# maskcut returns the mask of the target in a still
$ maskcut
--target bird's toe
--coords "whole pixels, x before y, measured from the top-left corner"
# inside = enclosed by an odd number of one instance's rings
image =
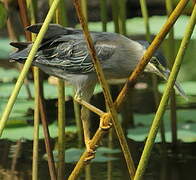
[[[108,113],[105,113],[100,119],[100,126],[99,126],[102,130],[106,131],[110,129],[112,125],[112,124],[109,119],[110,118],[106,118],[108,117]]]
[[[91,145],[91,141],[89,140],[90,141],[86,142],[86,150],[88,154],[86,157],[84,161],[87,162],[88,162],[93,159],[95,158],[95,153],[96,153],[95,149],[97,146],[98,148],[97,144],[94,149],[93,147],[92,149]]]

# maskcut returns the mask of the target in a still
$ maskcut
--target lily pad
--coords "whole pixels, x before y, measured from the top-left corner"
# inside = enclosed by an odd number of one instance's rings
[[[120,153],[120,150],[118,149],[113,149],[105,147],[100,147],[96,149],[96,154],[95,159],[92,160],[92,162],[106,162],[115,160],[119,159],[116,157],[112,157],[112,155],[119,153]],[[77,162],[84,151],[86,149],[70,148],[66,150],[65,151],[65,162],[68,163],[73,163]],[[57,161],[58,161],[58,156],[57,151],[53,151],[54,156],[54,160]],[[47,155],[45,153],[44,158],[45,159],[47,159]]]
[[[178,140],[179,139],[185,142],[195,142],[196,140],[196,130],[195,132],[196,126],[196,111],[194,110],[179,110],[177,111],[178,125],[177,123],[178,128],[177,132],[178,136]],[[136,124],[136,128],[129,129],[127,137],[131,139],[133,139],[137,141],[144,141],[147,136],[149,132],[150,127],[155,114],[144,115],[140,115],[138,114],[136,115],[135,116],[135,122],[139,125],[137,126]],[[172,141],[171,136],[171,128],[170,123],[171,125],[170,118],[170,112],[167,110],[164,115],[163,118],[165,130],[165,135],[167,143]],[[161,139],[159,131],[158,133],[155,142],[161,142]]]
[[[144,19],[141,17],[134,17],[136,18],[127,19],[126,23],[127,27],[127,34],[130,35],[143,35],[147,32],[146,31],[144,23]],[[181,16],[180,16],[174,26],[174,30],[175,38],[178,39],[182,39],[184,35],[185,29],[186,26],[190,17],[188,16],[183,15]],[[151,34],[156,35],[160,30],[163,25],[166,21],[167,20],[167,16],[153,16],[149,18],[149,23]],[[88,23],[90,31],[102,31],[102,23],[100,22],[90,22]],[[107,24],[107,28],[108,32],[114,32],[114,23],[112,22],[108,22]],[[196,30],[194,30],[194,31],[191,38],[194,39],[196,39]],[[80,25],[77,25],[77,27],[80,27]]]
[[[49,82],[44,82],[44,90],[45,98],[57,98],[58,96],[58,91],[57,86],[49,84],[47,83]],[[7,98],[10,96],[15,85],[14,83],[3,83],[1,84],[0,85],[0,97]],[[28,98],[28,95],[25,87],[24,84],[23,85],[20,90],[18,97],[19,98]],[[68,96],[74,96],[74,90],[72,86],[65,86],[65,95]],[[33,82],[30,82],[29,85],[29,87],[33,97],[34,97],[34,86]],[[102,91],[102,87],[101,89],[100,85],[97,85],[95,89],[94,94],[96,94]],[[12,72],[11,75],[12,73],[11,77],[8,77],[6,78],[7,80],[10,79],[15,76],[17,72]],[[0,74],[1,76],[1,71]]]
[[[193,95],[196,95],[196,82],[194,81],[187,81],[185,82],[181,82],[180,84],[186,94],[187,95],[191,95],[189,96]],[[160,84],[159,87],[158,86],[160,92],[163,93],[165,88],[166,84]]]
[[[34,127],[26,124],[26,125],[24,124],[19,126],[17,123],[15,126],[13,124],[10,128],[8,125],[8,127],[4,129],[3,134],[1,138],[4,139],[9,139],[13,141],[15,141],[22,138],[24,139],[33,140],[33,133]],[[56,123],[56,122],[50,125],[49,126],[50,135],[52,138],[56,138],[58,135],[58,127]],[[74,126],[69,126],[65,128],[65,132],[71,132],[76,133],[77,131],[76,127]],[[41,125],[39,127],[39,138],[42,139],[44,138],[43,129]]]
[[[13,80],[14,79],[18,77],[19,73],[16,69],[8,69],[0,68],[0,81],[5,83],[9,82],[12,82]]]

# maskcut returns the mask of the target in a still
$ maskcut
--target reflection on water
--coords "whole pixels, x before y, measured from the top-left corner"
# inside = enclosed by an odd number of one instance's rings
[[[149,165],[146,171],[145,175],[144,180],[193,180],[195,176],[196,172],[195,166],[196,162],[196,143],[180,143],[174,153],[172,152],[172,148],[171,144],[167,144],[167,152],[165,156],[162,150],[161,144],[156,144],[153,150]],[[32,148],[32,141],[24,142],[13,142],[5,140],[0,140],[0,180],[26,180],[31,179]],[[110,161],[102,163],[98,162],[93,162],[85,168],[79,179],[82,180],[121,180],[121,179],[125,180],[129,179],[125,162],[123,157],[121,153],[116,153],[108,156],[115,157],[115,160]],[[39,167],[39,179],[50,179],[47,164],[43,157],[45,149],[44,146],[43,141],[40,141],[40,149],[39,156],[40,154]],[[143,143],[133,142],[129,142],[130,148],[134,157],[135,162],[138,163],[143,147]],[[74,163],[66,163],[66,174],[70,173],[74,167]],[[116,144],[115,147],[119,147]]]

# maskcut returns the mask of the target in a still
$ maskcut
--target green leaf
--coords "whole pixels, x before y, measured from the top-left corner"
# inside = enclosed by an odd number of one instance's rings
[[[8,82],[12,82],[15,78],[17,78],[19,74],[18,70],[14,69],[8,69],[0,68],[0,81],[4,82],[4,83]]]
[[[30,125],[23,123],[19,123],[21,124],[11,124],[13,125],[9,127],[9,126],[4,129],[3,134],[1,138],[5,139],[9,139],[13,141],[15,141],[22,138],[24,139],[33,140],[33,133],[34,127]],[[58,127],[56,123],[56,122],[50,125],[49,126],[50,135],[52,138],[56,138],[58,135]],[[65,128],[65,132],[69,132],[76,133],[77,131],[76,127],[74,126],[69,126]],[[39,138],[42,139],[44,138],[43,129],[41,125],[39,127]],[[9,124],[9,121],[8,122]]]
[[[127,19],[126,23],[127,29],[127,34],[130,35],[145,35],[146,29],[145,30],[144,19],[141,17],[134,17],[136,18]],[[167,20],[167,16],[153,16],[149,18],[149,22],[151,34],[156,35],[160,30],[163,25],[166,21]],[[185,28],[189,19],[189,16],[181,15],[183,16],[180,16],[174,26],[174,31],[176,40],[177,39],[182,39],[182,38],[184,35]],[[102,31],[102,23],[100,22],[89,22],[88,25],[90,30],[93,31]],[[114,23],[112,22],[108,22],[107,25],[107,30],[110,32],[114,32]],[[196,39],[196,31],[195,29],[192,35],[192,39]],[[78,24],[76,27],[80,27]]]
[[[3,3],[1,1],[0,3],[0,28],[2,28],[6,25],[7,17],[7,12],[6,8],[5,8]]]
[[[119,159],[113,155],[118,153],[121,151],[118,149],[113,149],[105,147],[100,147],[96,149],[96,154],[95,159],[92,160],[92,162],[106,162],[111,161]],[[68,163],[73,163],[77,162],[80,157],[84,151],[84,149],[72,148],[68,148],[70,149],[65,150],[65,162]],[[53,151],[54,156],[54,160],[57,161],[58,161],[58,153],[57,151]],[[47,159],[47,155],[45,153],[44,158],[45,159]]]
[[[180,84],[186,94],[187,95],[191,95],[189,96],[193,95],[196,95],[196,82],[194,81],[187,81],[185,82],[181,82]],[[165,88],[166,84],[160,84],[159,87],[158,86],[160,92],[163,93]]]
[[[179,110],[177,111],[178,125],[177,123],[178,128],[177,132],[178,136],[178,140],[179,139],[185,142],[195,142],[196,140],[196,130],[195,132],[196,126],[196,111],[194,110]],[[156,114],[150,114],[146,115],[136,114],[134,117],[135,122],[137,123],[136,128],[129,129],[127,137],[136,141],[144,141],[147,136],[153,119],[155,115]],[[168,109],[164,114],[163,118],[165,130],[165,135],[167,143],[172,141],[171,134],[171,130],[170,123],[171,125],[170,118],[170,113]],[[161,137],[159,131],[158,133],[155,142],[161,142]]]

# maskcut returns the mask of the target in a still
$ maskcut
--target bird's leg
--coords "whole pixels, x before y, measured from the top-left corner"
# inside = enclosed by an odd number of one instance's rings
[[[107,118],[108,114],[109,113],[104,113],[100,118],[100,123],[99,127],[103,130],[107,131],[108,130],[111,128],[112,124],[109,118]]]
[[[81,118],[83,127],[84,135],[84,139],[86,147],[86,149],[88,153],[88,157],[86,157],[85,161],[88,161],[94,158],[95,156],[95,148],[94,150],[91,146],[90,131],[90,112],[86,107],[82,106],[81,111]],[[78,100],[82,99],[82,100],[87,102],[88,104],[89,102],[91,97],[92,97],[94,89],[96,82],[94,81],[92,82],[88,82],[88,84],[81,90],[80,88],[80,91],[76,92],[76,94],[74,98]]]
[[[83,106],[81,110],[81,117],[83,126],[84,134],[84,138],[86,149],[88,153],[88,157],[84,160],[87,161],[88,161],[94,158],[95,156],[95,151],[96,150],[92,149],[91,145],[90,132],[90,122],[89,120],[90,112],[87,108]]]

